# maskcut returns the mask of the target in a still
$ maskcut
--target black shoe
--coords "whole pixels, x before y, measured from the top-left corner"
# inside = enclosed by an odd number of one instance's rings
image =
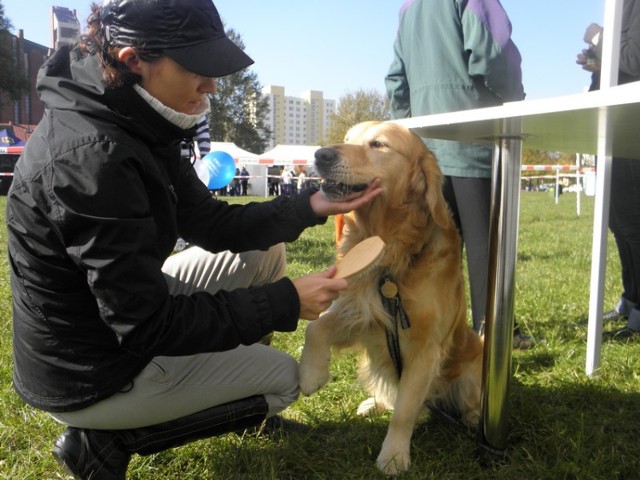
[[[526,350],[531,348],[535,343],[534,338],[523,333],[520,329],[519,325],[516,324],[513,331],[513,337],[512,348],[519,350]],[[483,320],[478,333],[480,336],[484,335],[485,324]]]
[[[83,429],[68,427],[56,440],[52,452],[53,456],[66,472],[71,475],[77,480],[125,480],[127,467],[130,459],[130,454],[124,450],[118,437],[111,432],[107,431]]]
[[[621,314],[614,309],[606,312],[603,315],[603,322],[610,322],[622,320],[626,320],[626,317]]]
[[[634,341],[640,339],[640,331],[625,326],[619,329],[612,331],[603,333],[603,338],[616,341]]]
[[[535,344],[535,340],[530,336],[526,335],[522,333],[518,325],[514,328],[513,345],[514,349],[522,350],[526,350],[531,348]]]

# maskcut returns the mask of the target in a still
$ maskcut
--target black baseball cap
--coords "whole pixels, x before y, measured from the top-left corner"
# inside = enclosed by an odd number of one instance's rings
[[[254,63],[252,59],[239,47],[226,36],[222,22],[215,6],[211,0],[106,0],[101,11],[101,20],[104,27],[106,39],[111,46],[121,47],[129,46],[146,51],[160,51],[188,70],[207,77],[220,77],[234,73]]]

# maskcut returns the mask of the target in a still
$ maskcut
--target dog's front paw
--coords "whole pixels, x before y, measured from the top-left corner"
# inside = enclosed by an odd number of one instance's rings
[[[410,453],[410,439],[405,437],[402,433],[393,431],[393,427],[390,427],[379,454],[376,461],[377,466],[385,475],[395,476],[409,469],[411,464]]]
[[[411,462],[409,450],[403,451],[390,451],[388,452],[383,449],[380,453],[376,461],[377,466],[385,475],[392,476],[396,476],[409,469]]]
[[[302,354],[299,367],[300,385],[301,392],[305,395],[310,395],[318,390],[328,382],[330,377],[329,366],[329,361],[318,361],[318,359],[313,359],[310,353],[305,349]]]

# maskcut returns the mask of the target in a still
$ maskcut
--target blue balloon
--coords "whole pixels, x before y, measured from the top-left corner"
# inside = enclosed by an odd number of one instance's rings
[[[214,151],[205,155],[201,160],[202,163],[206,168],[208,175],[208,181],[204,182],[210,190],[220,189],[228,185],[234,178],[236,170],[236,165],[232,156],[226,152],[220,151]]]

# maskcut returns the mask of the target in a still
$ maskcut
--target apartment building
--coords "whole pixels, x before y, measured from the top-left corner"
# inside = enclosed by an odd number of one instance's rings
[[[51,20],[52,46],[54,50],[63,45],[72,45],[75,41],[77,37],[81,32],[81,26],[79,21],[77,18],[75,10],[71,10],[65,7],[53,6],[51,10]]]
[[[298,145],[317,145],[321,143],[330,125],[331,117],[336,111],[336,100],[324,99],[323,92],[314,90],[303,92],[300,97],[286,96],[284,87],[271,85],[263,88],[262,95],[268,99],[269,105],[269,114],[267,118],[267,124],[273,133],[267,148],[272,148],[279,144]]]

